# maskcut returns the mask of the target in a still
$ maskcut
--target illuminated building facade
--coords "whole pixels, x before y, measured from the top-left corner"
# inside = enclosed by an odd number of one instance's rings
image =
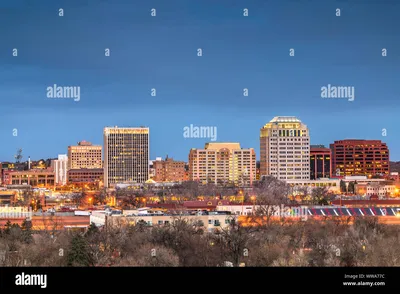
[[[153,161],[153,167],[155,175],[153,178],[154,181],[159,182],[180,182],[185,180],[185,161],[175,161],[171,158],[167,158],[164,160],[159,160]]]
[[[92,143],[84,141],[80,141],[77,146],[68,146],[68,169],[81,169],[79,168],[89,169],[94,168],[92,169],[102,168],[102,146],[96,145],[92,145]]]
[[[204,149],[191,149],[189,155],[189,180],[196,181],[203,183],[212,183],[220,185],[226,184],[245,185],[245,186],[252,185],[256,178],[256,155],[253,148],[243,149],[242,150],[239,143],[207,143]]]
[[[68,161],[68,159],[67,155],[59,155],[57,160],[52,160],[51,165],[52,168],[55,174],[55,184],[58,185],[65,185],[67,182]]]
[[[103,169],[72,169],[68,171],[68,183],[72,184],[73,183],[96,183],[103,182],[103,176],[104,172]]]
[[[274,117],[271,121],[261,128],[260,133],[260,177],[269,175],[277,178],[280,180],[310,180],[310,142],[309,131],[306,125],[301,122],[298,118],[282,116],[280,117]]]
[[[361,176],[363,175],[371,177],[377,175],[388,176],[390,172],[389,163],[389,150],[386,144],[378,140],[363,140],[349,139],[345,140],[335,141],[330,147],[332,151],[332,173],[338,176],[352,176],[350,175]]]
[[[149,179],[149,128],[143,127],[129,127],[125,128],[117,127],[106,127],[104,130],[104,185],[107,187],[113,186],[119,183],[143,183]]]
[[[55,184],[55,175],[53,171],[47,170],[31,170],[27,171],[4,171],[4,175],[5,185],[30,185],[34,187],[46,187],[53,188]]]

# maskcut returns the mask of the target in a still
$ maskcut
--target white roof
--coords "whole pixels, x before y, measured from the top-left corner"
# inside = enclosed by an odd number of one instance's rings
[[[278,123],[297,122],[298,123],[302,122],[299,119],[293,116],[278,116],[276,117],[275,117],[269,122],[273,123],[277,122]]]

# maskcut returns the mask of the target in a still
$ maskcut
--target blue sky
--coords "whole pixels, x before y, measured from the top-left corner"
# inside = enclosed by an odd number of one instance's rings
[[[400,160],[400,132],[398,127],[400,71],[400,17],[400,0],[315,1],[311,0],[171,0],[167,1],[117,0],[76,0],[60,1],[0,0],[0,73],[1,125],[0,161],[12,160],[17,148],[23,148],[24,160],[30,155],[32,159],[55,157],[68,151],[66,147],[84,139],[102,145],[104,126],[150,126],[150,157],[167,156],[186,161],[190,148],[202,148],[209,139],[183,138],[183,128],[192,124],[196,126],[214,126],[218,128],[217,141],[240,142],[243,148],[254,147],[259,156],[259,129],[275,116],[298,116],[310,129],[311,143],[328,145],[335,140],[350,138],[383,140],[390,147],[392,161]],[[81,100],[76,102],[71,99],[48,99],[45,88],[53,85],[81,87]],[[355,100],[321,98],[321,87],[329,85],[355,87]],[[249,17],[243,17],[243,8],[249,8]],[[18,57],[12,57],[12,48],[18,48]],[[197,48],[203,48],[203,57],[197,57]],[[104,48],[110,48],[111,56],[105,57]],[[295,48],[295,57],[289,56],[289,48]],[[243,88],[249,88],[249,97],[243,96]],[[387,56],[382,58],[381,49],[387,47]],[[64,8],[64,17],[58,15],[58,8]],[[156,88],[157,96],[151,97],[151,88]],[[157,17],[149,15],[152,8],[156,9]],[[341,17],[335,15],[336,7],[341,9]],[[19,136],[12,136],[16,127]],[[388,136],[381,136],[385,127]]]

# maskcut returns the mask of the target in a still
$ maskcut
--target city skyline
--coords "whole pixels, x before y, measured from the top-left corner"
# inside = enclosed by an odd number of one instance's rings
[[[203,145],[210,143],[237,143],[241,144],[242,148],[248,149],[250,148],[256,150],[256,157],[258,163],[260,160],[260,142],[255,146],[248,146],[237,140],[221,141],[222,140],[214,141],[208,140],[204,140],[205,143]],[[31,155],[26,155],[25,148],[20,148],[24,151],[22,153],[23,155],[22,162],[28,161],[28,156],[31,160],[50,159],[57,159],[58,156],[68,153],[68,148],[76,145],[71,144],[65,147],[66,152],[54,152],[54,156],[33,157]],[[198,145],[192,147],[187,150],[186,158],[179,158],[173,154],[165,154],[159,153],[150,156],[150,160],[154,160],[158,157],[164,158],[166,156],[174,158],[174,160],[188,162],[189,154],[191,149],[202,149],[202,146],[196,146]],[[321,143],[319,144],[315,144],[309,143],[310,147],[315,146],[323,146],[326,148],[330,149],[330,145],[337,141],[365,140],[372,141],[380,141],[387,145],[386,141],[379,139],[353,138],[344,138],[340,139],[334,139],[331,143],[325,144]],[[93,143],[90,141],[83,138],[79,140],[76,144],[83,142],[89,143],[95,147],[101,146],[104,151],[104,137],[101,143]],[[16,149],[13,155],[9,156],[10,160],[5,160],[0,157],[0,162],[16,162],[14,157],[17,151]],[[131,126],[118,126],[118,128],[143,128],[143,127]],[[392,155],[393,152],[388,145],[390,151],[390,162],[397,162],[397,160],[393,160]],[[294,117],[292,116],[274,116],[277,117]],[[259,135],[260,131],[258,129],[258,139],[260,139]],[[152,152],[150,148],[150,154],[154,154],[156,152]],[[102,127],[103,131],[108,127]],[[310,142],[312,142],[312,136],[310,136]],[[150,137],[148,142],[151,142]],[[264,124],[261,128],[262,128],[266,125]],[[197,140],[191,139],[194,141],[199,141]],[[150,129],[149,127],[145,127],[146,128]],[[267,122],[267,124],[271,122]],[[104,162],[104,155],[103,160]]]
[[[2,86],[0,92],[3,99],[1,133],[7,144],[0,145],[0,159],[11,161],[17,148],[23,148],[25,156],[36,158],[55,157],[66,152],[64,147],[84,139],[99,145],[102,141],[102,128],[107,125],[130,126],[147,125],[152,131],[150,157],[170,155],[179,160],[187,160],[189,148],[199,148],[211,140],[204,138],[184,138],[184,128],[191,125],[217,127],[217,142],[240,142],[244,148],[253,148],[260,155],[258,129],[275,116],[293,115],[305,122],[310,130],[311,144],[322,144],[326,146],[340,139],[361,139],[382,140],[390,147],[392,160],[400,161],[400,135],[396,126],[399,107],[397,86],[395,76],[399,76],[400,44],[396,29],[400,24],[395,8],[400,5],[394,1],[358,1],[350,3],[307,1],[239,1],[233,6],[230,1],[218,1],[218,5],[210,1],[154,1],[150,4],[122,0],[117,3],[95,2],[87,3],[74,0],[61,2],[43,1],[26,9],[21,7],[0,9],[0,31],[2,38],[0,53]],[[71,87],[70,94],[79,92],[79,99],[57,99],[56,91],[49,94],[47,89],[54,86]],[[350,87],[353,99],[334,99],[331,93],[331,86]],[[336,16],[336,8],[341,8],[341,16]],[[322,88],[329,89],[329,93],[322,95]],[[151,15],[151,8],[156,8],[156,16]],[[243,15],[244,8],[248,9],[248,16]],[[65,13],[59,17],[60,7]],[[198,56],[198,49],[202,49],[202,56]],[[152,89],[156,89],[156,96],[152,96]],[[104,55],[109,48],[109,56]]]
[[[209,273],[215,268],[220,279],[213,281],[227,291],[220,268],[262,268],[272,289],[287,271],[292,285],[318,289],[395,288],[399,286],[392,268],[400,265],[400,130],[398,126],[400,61],[400,0],[151,0],[0,0],[0,82],[1,112],[0,135],[0,289],[28,287],[57,289],[118,288],[122,269],[175,267]],[[74,275],[75,281],[67,282],[68,268],[105,268],[104,283],[90,283],[91,274]],[[157,281],[163,292],[172,279],[167,274],[145,272],[136,276],[144,287]],[[316,269],[312,282],[303,268]]]

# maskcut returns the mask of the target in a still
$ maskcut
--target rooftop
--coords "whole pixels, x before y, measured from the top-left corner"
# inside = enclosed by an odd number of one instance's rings
[[[233,150],[241,150],[240,143],[224,142],[219,142],[217,143],[206,143],[205,145],[205,149],[208,150],[218,150],[226,148],[226,149]]]
[[[274,123],[289,123],[293,122],[300,123],[302,122],[297,118],[293,116],[279,116],[275,117],[269,122]]]

